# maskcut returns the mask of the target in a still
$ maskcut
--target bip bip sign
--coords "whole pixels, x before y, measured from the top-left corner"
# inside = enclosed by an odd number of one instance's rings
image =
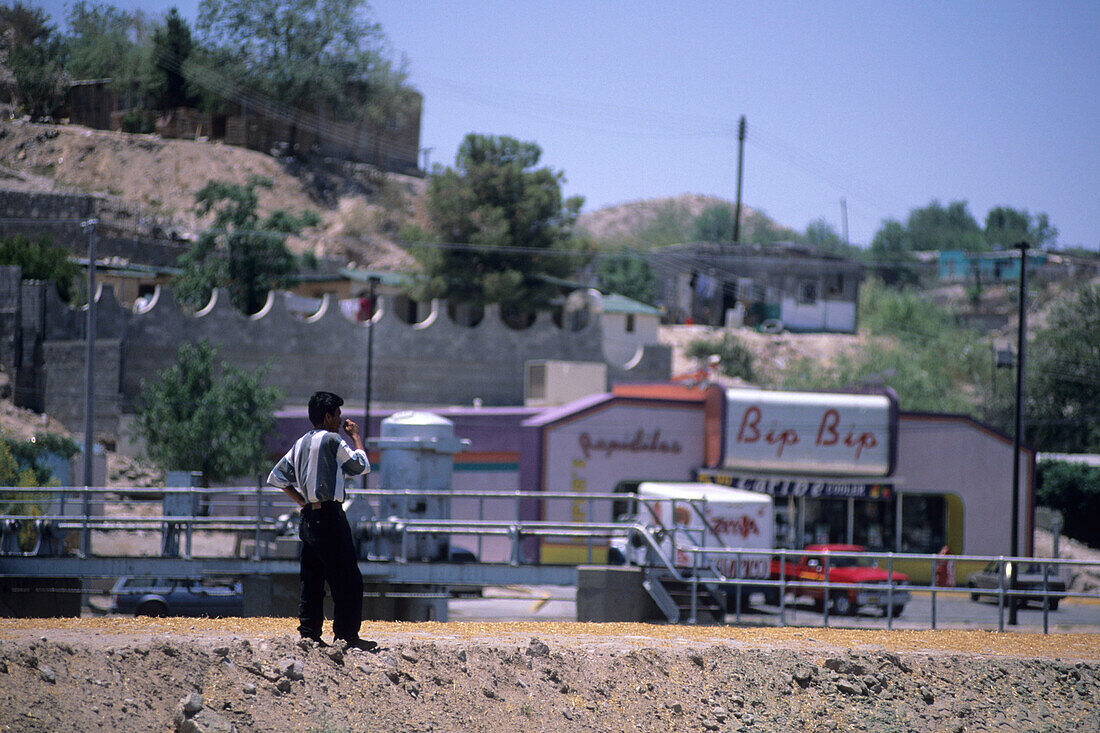
[[[896,451],[897,402],[892,393],[867,394],[792,392],[733,388],[726,393],[726,418],[723,466],[730,469],[821,475],[887,476],[893,473]]]

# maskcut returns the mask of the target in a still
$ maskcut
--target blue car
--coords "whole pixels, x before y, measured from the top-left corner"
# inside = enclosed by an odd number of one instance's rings
[[[112,612],[140,616],[165,616],[218,617],[241,616],[243,608],[243,595],[242,584],[237,580],[191,579],[172,579],[127,577],[119,580],[113,588]]]

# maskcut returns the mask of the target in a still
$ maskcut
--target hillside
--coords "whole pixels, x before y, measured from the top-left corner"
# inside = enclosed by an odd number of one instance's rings
[[[694,219],[708,207],[718,204],[734,207],[734,203],[715,196],[687,193],[679,196],[640,200],[608,206],[581,215],[578,222],[579,228],[598,242],[608,246],[623,243],[638,246],[638,235],[662,223],[672,231],[681,230],[687,233],[684,239],[691,240],[694,232]],[[774,232],[787,232],[786,228],[770,219],[765,214],[742,205],[741,233],[745,241],[751,240],[756,229],[763,226]]]
[[[684,194],[680,196],[640,200],[605,207],[591,212],[583,213],[578,220],[579,227],[597,240],[612,241],[625,238],[655,223],[662,211],[674,211],[693,217],[697,216],[708,206],[718,203],[729,203],[717,197],[699,194]],[[746,206],[745,211],[751,212]]]
[[[154,135],[132,135],[65,125],[42,125],[16,121],[0,121],[0,187],[23,190],[92,193],[103,196],[106,220],[146,229],[153,224],[191,239],[206,224],[194,210],[195,193],[212,180],[243,184],[252,176],[268,177],[273,186],[259,191],[259,210],[262,215],[281,208],[295,212],[314,210],[322,217],[322,225],[287,243],[294,253],[308,252],[386,268],[410,267],[412,260],[387,234],[395,210],[414,215],[424,181],[403,176],[380,177],[375,171],[352,168],[336,171],[302,166],[243,148],[212,142],[164,139]]]
[[[128,226],[148,227],[154,222],[159,228],[193,238],[206,224],[194,210],[195,193],[211,180],[244,184],[252,175],[270,178],[274,186],[259,193],[261,215],[281,207],[291,211],[314,210],[322,217],[323,225],[289,241],[290,249],[388,269],[415,267],[413,259],[396,243],[395,233],[405,222],[423,223],[425,180],[406,176],[384,175],[368,167],[342,164],[312,166],[217,142],[164,139],[155,135],[125,134],[70,125],[44,125],[11,120],[0,122],[0,187],[25,190],[94,193],[102,196],[108,218],[113,213]],[[676,197],[632,201],[581,214],[578,227],[598,242],[615,243],[626,240],[669,214],[690,229],[690,221],[712,203],[730,203],[714,196],[687,194]],[[746,237],[755,226],[782,227],[746,207],[743,224]]]

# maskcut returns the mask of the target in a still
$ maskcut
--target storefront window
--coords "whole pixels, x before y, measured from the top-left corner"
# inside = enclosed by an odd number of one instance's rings
[[[847,543],[848,499],[807,499],[804,529],[805,533],[804,540],[805,544]]]
[[[894,548],[895,521],[894,516],[894,503],[889,501],[855,500],[854,505],[854,515],[853,538],[854,543],[865,546],[869,551],[888,551]]]
[[[946,501],[943,495],[924,495],[904,494],[899,497],[899,509],[901,516],[901,539],[899,551],[914,553],[935,553],[945,544],[946,534]]]

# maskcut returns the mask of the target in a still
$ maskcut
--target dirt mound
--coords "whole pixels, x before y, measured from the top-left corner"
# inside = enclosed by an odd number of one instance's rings
[[[294,623],[286,619],[166,620],[63,620],[2,622],[0,629],[0,728],[30,731],[111,729],[202,731],[301,730],[630,730],[893,730],[922,731],[988,729],[1096,730],[1100,723],[1100,641],[1091,635],[1036,636],[971,632],[896,632],[661,626],[630,624],[365,624],[364,633],[382,645],[373,653],[301,642],[285,630]]]
[[[686,355],[686,351],[692,342],[697,340],[712,341],[720,340],[725,333],[732,333],[755,357],[754,365],[761,383],[770,383],[787,367],[796,360],[804,358],[823,365],[830,363],[840,355],[866,343],[866,336],[843,334],[786,333],[778,334],[761,334],[750,328],[723,329],[704,326],[669,325],[659,327],[659,343],[671,346],[673,358],[672,368],[673,374],[682,374],[699,369],[704,365]]]

